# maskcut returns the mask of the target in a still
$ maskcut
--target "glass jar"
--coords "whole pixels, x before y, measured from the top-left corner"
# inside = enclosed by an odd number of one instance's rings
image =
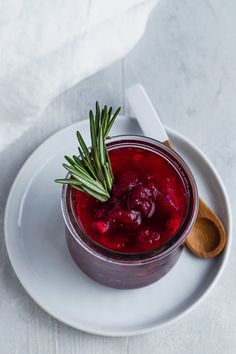
[[[178,172],[183,182],[186,195],[186,208],[181,227],[178,230],[169,240],[158,248],[140,253],[124,254],[106,248],[92,240],[83,230],[75,216],[72,200],[72,191],[71,187],[67,185],[63,185],[62,192],[62,210],[66,226],[65,233],[68,246],[71,256],[82,271],[94,280],[104,285],[121,289],[131,289],[146,286],[160,279],[171,270],[176,263],[180,256],[184,246],[185,240],[192,228],[196,219],[198,210],[198,196],[196,184],[192,174],[189,168],[179,155],[162,143],[153,139],[141,136],[124,135],[114,137],[108,140],[107,146],[108,150],[125,147],[139,147],[160,154],[172,164]]]

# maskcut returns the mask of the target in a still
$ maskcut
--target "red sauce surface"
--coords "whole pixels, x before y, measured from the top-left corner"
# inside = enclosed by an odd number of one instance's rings
[[[109,249],[126,253],[135,253],[155,249],[172,237],[182,224],[186,206],[186,196],[184,184],[179,174],[173,165],[166,160],[163,156],[145,149],[132,147],[122,147],[110,151],[109,156],[111,161],[114,177],[114,182],[110,200],[107,202],[101,202],[79,191],[73,190],[73,201],[75,213],[80,225],[88,236],[101,245]]]

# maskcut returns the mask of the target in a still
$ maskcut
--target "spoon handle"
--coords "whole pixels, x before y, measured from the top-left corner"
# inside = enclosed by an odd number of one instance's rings
[[[171,142],[170,142],[164,127],[162,124],[158,114],[146,92],[143,86],[139,84],[136,84],[126,89],[126,96],[131,107],[135,114],[138,119],[138,121],[143,132],[147,136],[153,138],[165,144],[171,148]]]

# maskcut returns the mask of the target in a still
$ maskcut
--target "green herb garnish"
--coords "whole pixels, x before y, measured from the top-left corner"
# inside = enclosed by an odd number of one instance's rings
[[[69,164],[63,164],[63,167],[70,173],[71,177],[70,179],[56,179],[55,182],[70,185],[74,188],[90,195],[103,202],[109,200],[113,182],[113,175],[105,141],[116,118],[120,111],[121,107],[118,108],[112,116],[112,107],[110,107],[108,111],[106,104],[100,112],[100,107],[98,102],[96,102],[96,110],[95,114],[90,110],[89,114],[91,141],[92,145],[89,149],[84,141],[84,140],[79,131],[77,131],[77,136],[79,144],[78,151],[79,149],[79,156],[74,155],[71,157],[65,155],[65,158]]]

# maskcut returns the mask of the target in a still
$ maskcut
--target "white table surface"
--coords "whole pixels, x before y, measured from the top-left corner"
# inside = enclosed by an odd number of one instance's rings
[[[3,228],[4,208],[9,189],[21,165],[36,147],[54,132],[80,119],[86,118],[88,110],[98,98],[103,103],[124,106],[124,113],[130,113],[124,97],[124,88],[135,82],[141,82],[146,88],[154,104],[159,109],[163,122],[187,136],[203,150],[215,165],[229,192],[234,215],[236,211],[236,47],[236,0],[161,0],[149,21],[145,35],[136,47],[127,57],[68,91],[51,103],[36,125],[14,144],[0,155],[1,176],[0,183],[0,354],[24,354],[72,354],[76,353],[85,354],[156,354],[190,354],[231,354],[236,352],[236,275],[235,241],[228,265],[220,281],[204,302],[188,316],[168,328],[146,335],[127,338],[109,338],[90,335],[70,328],[52,318],[34,303],[19,283],[10,264],[5,248]]]

